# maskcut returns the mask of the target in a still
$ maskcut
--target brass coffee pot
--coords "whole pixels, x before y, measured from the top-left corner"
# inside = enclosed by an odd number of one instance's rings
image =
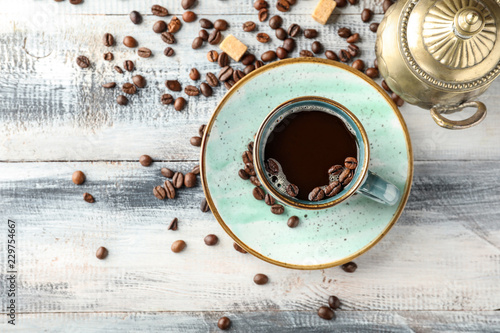
[[[379,71],[390,88],[403,99],[408,102],[430,110],[432,116],[438,125],[450,129],[459,129],[468,128],[481,122],[486,115],[486,107],[483,103],[470,100],[482,94],[500,73],[500,43],[497,39],[500,31],[500,0],[400,0],[390,7],[378,28],[376,47],[376,53]],[[448,119],[442,115],[460,111],[466,107],[477,107],[475,114],[465,120],[455,121]]]

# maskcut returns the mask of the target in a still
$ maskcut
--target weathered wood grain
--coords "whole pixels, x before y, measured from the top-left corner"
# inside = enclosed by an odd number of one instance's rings
[[[165,180],[158,171],[163,165],[186,172],[194,163],[155,163],[147,169],[136,162],[36,163],[0,163],[0,210],[4,219],[14,219],[18,226],[19,312],[182,311],[275,311],[314,310],[326,302],[329,295],[336,294],[343,300],[343,309],[350,311],[366,310],[489,311],[500,308],[500,231],[498,202],[500,198],[499,166],[497,162],[478,161],[474,162],[417,162],[414,185],[407,208],[398,223],[380,243],[356,261],[360,268],[352,275],[338,268],[316,271],[298,271],[279,268],[235,251],[229,238],[211,215],[200,211],[198,207],[203,195],[200,187],[180,190],[177,200],[160,201],[153,197],[152,188]],[[78,187],[71,182],[71,173],[79,168],[87,174],[86,184]],[[170,253],[171,242],[180,238],[187,242],[187,249],[179,254]],[[260,272],[269,275],[270,284],[258,287],[252,282],[253,275]],[[220,243],[214,247],[206,247],[202,238],[210,232],[220,236]],[[109,257],[103,261],[95,259],[95,250],[102,245],[110,249]],[[166,227],[173,217],[179,217],[179,231],[168,231]],[[95,195],[96,203],[88,204],[82,200],[83,191]],[[0,248],[5,249],[6,227],[0,228]],[[3,271],[0,275],[0,294],[7,288]],[[6,298],[1,298],[2,312],[6,309]],[[4,256],[0,256],[0,267],[4,267]]]
[[[217,327],[217,320],[222,316],[227,316],[232,320],[231,332],[253,332],[257,333],[276,332],[306,332],[314,333],[335,331],[348,332],[394,332],[398,333],[419,332],[475,332],[479,333],[496,332],[500,331],[500,315],[494,311],[474,312],[407,311],[388,312],[384,311],[337,311],[335,320],[327,321],[320,318],[312,311],[260,312],[149,312],[123,313],[64,313],[42,314],[20,314],[17,328],[6,327],[5,332],[29,332],[45,330],[52,332],[83,332],[87,333],[100,332],[135,332],[139,331],[158,332],[221,332]]]

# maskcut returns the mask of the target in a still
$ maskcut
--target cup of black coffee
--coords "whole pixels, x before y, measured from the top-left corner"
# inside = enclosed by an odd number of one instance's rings
[[[322,97],[306,96],[290,100],[276,107],[266,118],[261,125],[256,135],[253,154],[256,173],[261,183],[273,197],[285,204],[293,207],[305,209],[322,209],[331,207],[344,201],[357,192],[383,204],[393,205],[399,201],[401,194],[397,187],[368,170],[370,155],[368,137],[361,123],[352,112],[339,103]]]

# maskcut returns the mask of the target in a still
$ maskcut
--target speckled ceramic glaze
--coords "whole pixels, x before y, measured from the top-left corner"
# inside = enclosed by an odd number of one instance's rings
[[[340,63],[321,59],[301,58],[281,61],[263,67],[247,76],[235,85],[219,104],[206,130],[201,155],[202,180],[206,196],[212,211],[227,233],[247,251],[268,262],[290,268],[305,269],[318,269],[342,264],[363,253],[381,239],[396,221],[403,209],[410,191],[413,168],[412,152],[407,129],[399,112],[386,93],[370,79],[349,67]],[[371,153],[369,169],[401,189],[402,197],[395,206],[383,205],[358,194],[331,208],[317,211],[308,211],[287,207],[283,215],[273,215],[266,203],[254,199],[252,194],[253,184],[238,177],[238,170],[243,167],[241,156],[265,117],[277,106],[290,99],[306,95],[320,96],[334,100],[348,108],[362,123],[368,135]],[[287,219],[296,214],[300,219],[299,226],[293,229],[286,226]]]

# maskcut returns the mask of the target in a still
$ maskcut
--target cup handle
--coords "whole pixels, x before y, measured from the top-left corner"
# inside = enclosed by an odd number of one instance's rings
[[[431,115],[436,123],[440,126],[444,128],[451,129],[464,129],[469,128],[476,125],[482,121],[485,117],[487,112],[487,108],[482,102],[476,101],[469,102],[463,103],[457,106],[446,106],[432,107],[430,110]],[[454,121],[447,118],[441,114],[448,114],[460,111],[467,107],[476,107],[477,109],[476,113],[470,117],[466,119],[459,121]]]
[[[401,197],[401,193],[399,189],[393,184],[388,182],[369,170],[368,170],[366,178],[364,182],[358,190],[358,192],[371,199],[380,203],[386,204],[391,206],[397,203]]]

